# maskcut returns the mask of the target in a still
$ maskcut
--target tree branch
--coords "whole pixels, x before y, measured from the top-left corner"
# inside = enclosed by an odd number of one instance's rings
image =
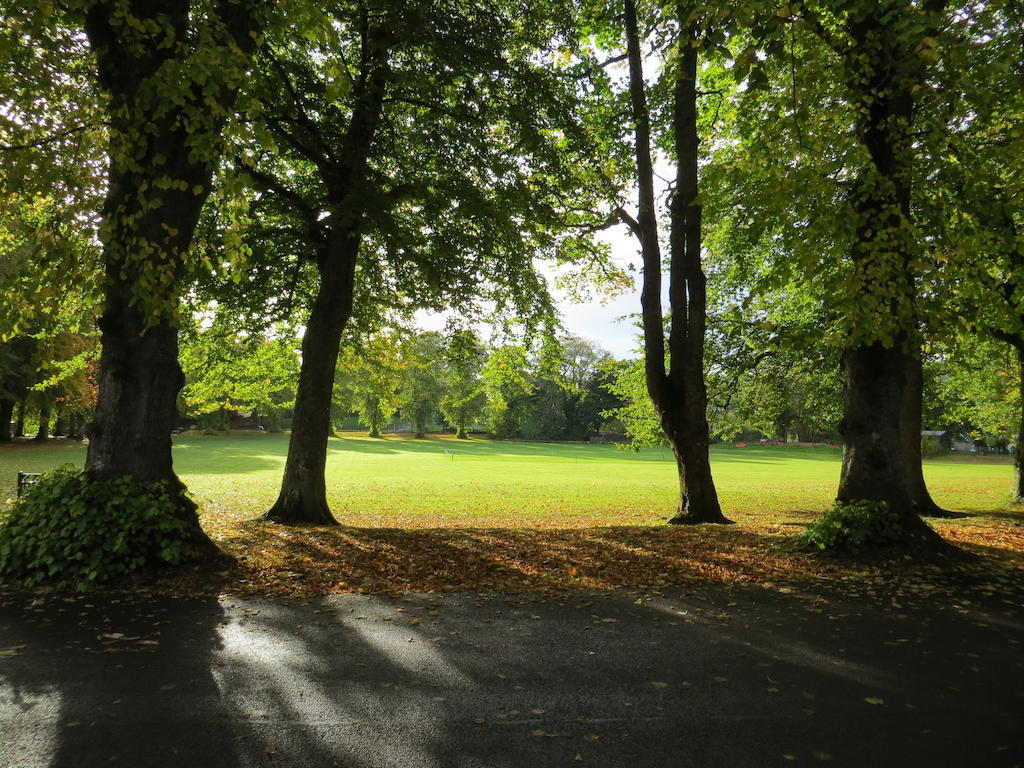
[[[22,144],[0,145],[0,151],[6,152],[31,149],[48,145],[69,137],[83,132],[97,125],[90,123],[71,128],[32,142],[27,142]]]

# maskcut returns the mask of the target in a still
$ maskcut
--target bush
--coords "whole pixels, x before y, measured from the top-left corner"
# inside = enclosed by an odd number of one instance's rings
[[[190,552],[185,523],[175,515],[175,503],[161,484],[141,484],[128,477],[107,481],[94,481],[72,466],[64,466],[45,474],[38,483],[26,489],[21,499],[0,524],[0,578],[20,579],[27,587],[46,581],[62,586],[73,585],[80,589],[147,565],[181,563]]]
[[[926,435],[921,438],[921,453],[923,458],[935,458],[949,452],[939,439],[934,436]]]
[[[806,530],[801,537],[804,542],[821,550],[845,550],[855,553],[867,547],[889,544],[902,540],[904,531],[902,522],[898,514],[891,510],[885,501],[860,500],[850,504],[836,503]]]

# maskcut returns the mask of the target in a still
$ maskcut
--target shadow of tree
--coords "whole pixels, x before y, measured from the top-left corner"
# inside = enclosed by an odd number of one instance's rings
[[[0,714],[4,736],[0,741],[0,764],[12,766],[44,766],[66,768],[101,765],[189,767],[200,765],[236,766],[233,747],[234,733],[211,672],[220,643],[218,631],[226,617],[216,598],[197,599],[182,603],[138,595],[115,596],[108,594],[7,599],[0,609],[0,643],[15,652],[9,659],[0,659]]]
[[[815,589],[855,585],[866,577],[908,589],[939,583],[947,590],[1017,580],[1024,565],[1024,542],[1015,539],[962,563],[905,560],[897,553],[873,557],[866,562],[819,555],[800,546],[792,526],[777,525],[772,533],[735,527],[708,529],[627,526],[562,529],[456,528],[397,529],[381,528],[293,528],[247,521],[235,529],[236,536],[223,542],[239,559],[240,571],[230,575],[220,587],[241,592],[302,595],[354,592],[397,594],[414,591],[452,592],[461,590],[538,591],[718,584],[802,585]]]
[[[1020,617],[929,604],[926,609],[880,607],[864,600],[835,599],[827,603],[740,583],[697,592],[683,586],[653,593],[580,591],[546,596],[472,593],[393,596],[350,595],[315,599],[174,599],[104,594],[0,604],[0,634],[16,655],[0,656],[0,764],[15,766],[344,766],[348,768],[456,768],[585,765],[618,766],[764,766],[830,760],[839,765],[1010,765],[1021,756],[1018,697],[1024,681],[1017,645],[1024,636]],[[612,531],[603,541],[646,558],[643,544]],[[355,541],[378,551],[374,542],[358,536]]]

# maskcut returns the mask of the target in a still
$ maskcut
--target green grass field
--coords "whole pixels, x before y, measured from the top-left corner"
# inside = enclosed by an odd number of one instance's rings
[[[330,440],[327,470],[329,501],[337,517],[348,525],[371,527],[567,527],[658,524],[671,514],[677,493],[674,462],[668,449],[653,449],[634,454],[609,445],[504,442],[479,439],[459,441],[446,436],[420,440],[394,435],[374,440],[354,433]],[[840,452],[834,449],[720,445],[711,449],[715,479],[726,515],[743,524],[775,524],[806,521],[831,502],[840,471]],[[288,436],[255,433],[226,436],[183,436],[175,438],[175,466],[205,513],[224,522],[254,518],[273,502],[281,478]],[[948,508],[998,518],[1010,511],[1011,464],[1007,458],[977,459],[953,457],[926,462],[925,474],[936,501]],[[16,471],[42,471],[63,463],[82,463],[85,447],[56,439],[43,446],[24,443],[0,447],[0,502],[14,497]]]

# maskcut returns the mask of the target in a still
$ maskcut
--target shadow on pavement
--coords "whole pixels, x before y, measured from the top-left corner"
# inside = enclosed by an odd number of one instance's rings
[[[1020,729],[1024,698],[1019,605],[912,607],[773,593],[757,588],[723,588],[699,594],[675,587],[661,591],[583,592],[537,596],[476,593],[328,597],[304,600],[119,598],[99,595],[0,608],[0,764],[7,766],[280,766],[368,768],[535,768],[573,765],[643,768],[817,764],[852,766],[1012,766],[1024,760]]]

